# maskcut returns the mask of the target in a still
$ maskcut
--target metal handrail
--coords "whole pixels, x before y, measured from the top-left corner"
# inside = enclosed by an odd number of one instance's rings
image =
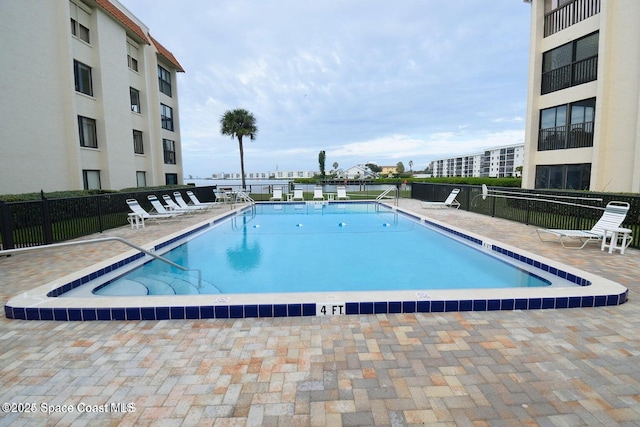
[[[143,253],[179,269],[183,271],[196,271],[198,275],[198,287],[201,287],[202,272],[198,269],[189,269],[165,258],[141,247],[132,243],[125,239],[112,236],[113,237],[108,237],[86,240],[75,241],[35,246],[4,250],[0,250],[0,256],[7,255],[35,250],[39,250],[51,248],[55,248],[86,244],[99,243],[109,241],[117,241],[122,243]]]
[[[398,203],[399,193],[397,188],[395,187],[390,187],[384,191],[378,196],[377,196],[375,200],[379,203],[382,199],[391,198],[386,196],[390,193],[390,192],[395,190],[396,191],[394,199],[395,199],[395,204],[397,207]]]
[[[239,199],[247,202],[251,204],[252,210],[255,210],[255,206],[256,204],[255,200],[250,197],[245,191],[239,190],[238,191],[237,190],[232,198],[232,209],[234,208]]]
[[[250,197],[247,193],[241,190],[238,190],[236,193],[236,199],[237,201],[239,195],[240,197],[240,199],[248,202],[251,204],[255,204],[255,200]]]

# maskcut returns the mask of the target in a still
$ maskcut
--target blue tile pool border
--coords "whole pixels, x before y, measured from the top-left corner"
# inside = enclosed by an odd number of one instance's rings
[[[247,318],[295,317],[317,316],[318,302],[266,304],[236,304],[153,306],[129,307],[89,307],[75,308],[53,307],[16,307],[5,304],[5,317],[12,319],[69,321],[123,320],[222,319]],[[579,308],[613,306],[625,303],[628,298],[628,291],[625,287],[623,292],[606,295],[559,296],[555,297],[451,299],[442,300],[432,299],[344,302],[344,315],[361,315],[403,313],[431,313],[480,311]],[[451,235],[526,264],[534,268],[581,286],[591,285],[589,280],[492,243],[486,243],[481,239],[444,225],[398,210],[401,213]],[[144,257],[144,253],[137,253],[49,291],[46,297],[55,298],[77,287],[127,265]],[[231,212],[212,221],[171,238],[154,246],[154,251],[173,244],[229,218],[238,212]],[[372,203],[368,202],[349,202],[354,203]]]
[[[95,307],[73,308],[28,308],[5,306],[5,316],[10,319],[74,321],[115,320],[230,319],[239,318],[307,317],[317,315],[317,303],[291,303],[287,304],[207,305],[197,306],[139,307],[119,307],[107,308]],[[401,313],[431,313],[480,311],[550,309],[599,307],[620,305],[627,301],[628,290],[618,295],[596,296],[554,297],[488,299],[382,301],[346,302],[344,315],[390,314]]]

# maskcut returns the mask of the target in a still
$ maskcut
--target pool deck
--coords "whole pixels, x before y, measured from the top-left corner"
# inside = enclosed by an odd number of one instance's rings
[[[619,306],[575,309],[367,315],[361,316],[149,321],[65,322],[12,320],[0,317],[0,387],[3,403],[36,404],[31,413],[1,412],[0,424],[40,425],[293,426],[521,426],[607,426],[640,424],[640,282],[640,251],[628,249],[624,255],[603,253],[596,243],[579,250],[564,249],[560,244],[540,242],[535,227],[452,209],[420,209],[418,201],[402,199],[402,208],[617,281],[629,289],[629,301]],[[118,242],[108,243],[60,248],[0,257],[0,292],[3,304],[12,296],[130,249]],[[200,214],[176,223],[150,224],[140,231],[124,227],[90,237],[119,236],[141,246],[204,219]],[[135,412],[118,412],[115,404],[133,403]],[[63,413],[51,405],[71,405],[72,412]],[[101,410],[112,409],[107,413],[86,412],[85,408]]]

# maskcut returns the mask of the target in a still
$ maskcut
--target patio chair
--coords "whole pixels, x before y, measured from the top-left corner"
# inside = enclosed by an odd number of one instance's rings
[[[288,200],[291,201],[299,200],[304,201],[303,189],[300,187],[295,187],[294,190],[293,194],[289,194],[288,196]]]
[[[214,208],[219,207],[221,206],[221,202],[201,202],[197,197],[192,191],[187,191],[186,193],[193,205],[198,206],[202,206],[210,208]]]
[[[181,193],[177,191],[176,190],[173,194],[176,202],[180,208],[187,210],[192,210],[195,212],[202,212],[211,208],[204,206],[190,205],[186,203],[186,202],[183,198]]]
[[[149,213],[141,206],[137,200],[133,199],[127,199],[126,202],[132,212],[128,215],[128,220],[133,229],[140,225],[144,228],[145,220],[152,220],[158,222],[162,220],[177,220],[180,213]]]
[[[336,190],[337,190],[337,194],[336,198],[337,200],[346,199],[350,199],[350,198],[346,193],[346,187],[344,186],[338,186]]]
[[[197,211],[202,211],[198,208],[194,207],[183,207],[177,204],[170,196],[165,194],[162,197],[164,201],[165,205],[169,210],[170,211],[177,211],[187,213],[194,213]]]
[[[283,199],[283,191],[282,187],[275,187],[274,186],[272,195],[270,198],[271,201],[273,201],[277,200],[282,201]]]
[[[460,206],[460,203],[455,199],[461,190],[457,188],[454,188],[444,202],[430,201],[426,201],[420,202],[421,207],[429,209],[430,208],[442,208],[455,207],[457,210]]]
[[[185,213],[185,212],[180,210],[176,211],[173,211],[166,208],[155,195],[148,195],[148,199],[152,205],[154,211],[159,214],[164,214],[181,215]]]
[[[315,187],[314,190],[313,200],[324,200],[324,196],[323,192],[322,187]]]
[[[542,238],[543,235],[551,235],[556,237],[564,248],[581,249],[589,242],[598,242],[612,234],[610,230],[619,228],[625,219],[630,207],[629,202],[611,201],[607,205],[602,216],[590,230],[552,229],[537,229],[540,240],[545,241],[549,241]],[[565,239],[570,239],[577,240],[582,246],[565,245]],[[623,242],[626,248],[631,242],[631,238],[627,242]]]
[[[216,202],[223,203],[231,203],[231,198],[230,196],[225,190],[221,189],[215,189],[214,192],[216,200]]]

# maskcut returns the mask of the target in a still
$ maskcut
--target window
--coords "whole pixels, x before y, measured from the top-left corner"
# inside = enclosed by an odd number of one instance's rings
[[[137,187],[146,187],[146,172],[142,171],[137,171],[136,174],[136,179]]]
[[[78,116],[78,122],[80,145],[81,147],[94,148],[98,148],[97,136],[96,127],[96,121],[93,119],[81,116]]]
[[[165,164],[176,164],[175,141],[166,139],[163,139],[163,143],[164,161]]]
[[[163,129],[166,129],[172,131],[174,130],[173,117],[173,109],[167,105],[161,104],[161,124]]]
[[[172,96],[171,81],[171,73],[159,65],[158,64],[158,69],[159,91],[171,97]]]
[[[542,86],[541,93],[544,94],[589,82],[597,79],[598,48],[599,36],[599,32],[581,38],[544,53],[543,58]]]
[[[540,127],[538,139],[538,151],[587,147],[593,146],[593,138],[595,114],[595,98],[589,99],[541,110],[540,123]]]
[[[140,92],[136,89],[130,87],[130,94],[131,110],[132,112],[141,113],[140,98]]]
[[[70,17],[71,31],[72,35],[87,43],[90,43],[90,32],[89,28],[90,24],[90,13],[83,8],[79,6],[74,2],[70,2]]]
[[[90,96],[93,96],[92,83],[92,76],[91,67],[88,66],[78,61],[74,60],[74,68],[75,90]]]
[[[137,130],[133,130],[133,137],[134,153],[139,154],[144,154],[143,135],[141,131]]]
[[[178,183],[178,178],[177,174],[169,173],[167,174],[165,174],[165,184],[168,185],[177,185]]]
[[[138,70],[138,48],[131,43],[127,41],[127,61],[128,67],[132,70],[137,72]]]
[[[85,190],[97,189],[101,189],[100,174],[100,170],[83,170],[83,184]]]
[[[583,190],[589,190],[590,185],[591,163],[583,164],[546,165],[536,165],[535,189],[560,189]]]

